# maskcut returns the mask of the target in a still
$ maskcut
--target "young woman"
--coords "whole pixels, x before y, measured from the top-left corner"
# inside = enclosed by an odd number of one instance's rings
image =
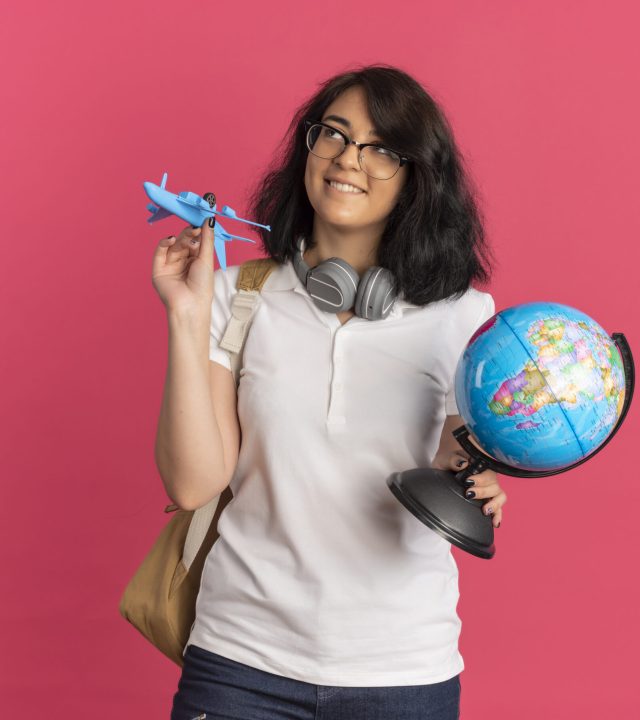
[[[459,653],[458,574],[449,543],[420,522],[393,497],[385,482],[391,472],[428,465],[455,470],[464,468],[466,455],[450,433],[461,424],[452,387],[456,362],[470,336],[495,310],[492,296],[471,286],[489,280],[490,258],[478,212],[449,127],[441,110],[421,85],[403,71],[387,66],[368,66],[330,78],[293,118],[282,158],[262,180],[254,197],[251,217],[273,228],[262,235],[265,252],[278,263],[265,283],[246,343],[238,394],[227,353],[218,346],[229,317],[239,266],[213,272],[213,230],[206,224],[160,241],[153,259],[153,282],[168,311],[169,363],[156,444],[156,461],[168,494],[182,508],[197,508],[230,485],[234,496],[218,523],[220,535],[206,562],[172,718],[242,718],[451,720],[459,716],[461,657]],[[473,492],[499,527],[506,497],[492,470],[473,476]]]

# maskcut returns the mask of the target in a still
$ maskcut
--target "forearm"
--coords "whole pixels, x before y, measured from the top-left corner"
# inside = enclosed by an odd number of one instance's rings
[[[223,490],[226,478],[222,440],[213,407],[210,388],[208,347],[209,341],[209,319],[186,318],[169,314],[168,364],[155,445],[155,460],[168,495],[178,506],[187,508],[202,504]]]

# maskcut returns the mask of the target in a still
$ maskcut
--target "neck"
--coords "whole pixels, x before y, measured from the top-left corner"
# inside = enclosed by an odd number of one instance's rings
[[[330,257],[338,257],[349,263],[360,276],[370,267],[377,264],[377,251],[383,230],[370,227],[364,228],[351,228],[343,229],[327,225],[314,214],[312,237],[315,244],[313,248],[304,251],[304,261],[312,268]]]

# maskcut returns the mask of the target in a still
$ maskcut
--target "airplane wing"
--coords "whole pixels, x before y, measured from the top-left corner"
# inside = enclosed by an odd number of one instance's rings
[[[157,208],[152,205],[148,205],[147,207],[152,214],[147,220],[150,223],[156,222],[172,215],[173,214],[163,208]]]
[[[225,240],[232,240],[230,239],[245,241],[245,242],[256,243],[256,241],[254,240],[231,234],[225,231],[224,236]]]
[[[234,209],[225,204],[220,212],[223,216],[237,220],[246,224],[250,224],[256,226],[265,228],[270,231],[270,226],[262,224],[239,217]]]

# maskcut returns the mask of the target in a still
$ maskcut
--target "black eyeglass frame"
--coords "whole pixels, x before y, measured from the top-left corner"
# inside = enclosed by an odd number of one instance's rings
[[[392,152],[399,157],[400,161],[398,168],[395,172],[389,179],[393,178],[400,168],[407,163],[412,162],[410,158],[393,149],[379,143],[361,143],[352,139],[342,130],[326,123],[319,121],[304,120],[304,126],[306,127],[305,142],[307,148],[311,153],[315,155],[309,147],[309,132],[311,128],[317,125],[327,128],[341,135],[345,142],[345,147],[340,153],[332,158],[322,158],[325,159],[335,159],[344,153],[349,145],[355,145],[358,149],[358,162],[362,171],[369,175],[362,165],[361,160],[361,153],[363,149],[370,146],[380,148]],[[369,176],[375,179],[380,179],[373,176]]]

